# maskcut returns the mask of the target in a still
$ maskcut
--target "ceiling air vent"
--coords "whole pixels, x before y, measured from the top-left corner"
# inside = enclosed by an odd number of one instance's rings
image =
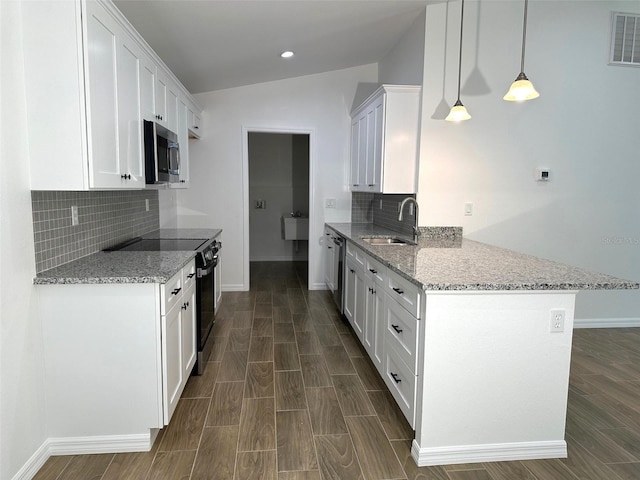
[[[640,15],[634,14],[613,13],[613,21],[610,64],[619,65],[640,66]]]

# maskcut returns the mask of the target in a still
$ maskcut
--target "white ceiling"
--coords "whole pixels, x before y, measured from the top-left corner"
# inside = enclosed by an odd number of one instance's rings
[[[114,0],[117,6],[191,93],[197,93],[329,71],[377,62],[385,56],[409,28],[429,0],[143,0]],[[285,50],[294,50],[295,56],[287,61],[278,55]]]

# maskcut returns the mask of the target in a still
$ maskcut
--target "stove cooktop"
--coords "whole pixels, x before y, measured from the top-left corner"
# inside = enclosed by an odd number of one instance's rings
[[[192,251],[197,250],[208,240],[204,239],[142,239],[138,238],[110,248],[104,251]]]

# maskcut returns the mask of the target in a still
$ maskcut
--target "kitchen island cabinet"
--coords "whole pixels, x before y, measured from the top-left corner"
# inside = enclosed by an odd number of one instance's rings
[[[67,278],[57,284],[54,276],[40,278],[37,292],[43,331],[47,404],[50,411],[47,431],[52,451],[57,454],[98,453],[150,450],[159,429],[168,425],[196,359],[195,274],[194,252],[113,252],[96,254],[97,262],[111,262],[111,271],[104,272],[101,278]],[[156,262],[163,265],[164,271],[158,271],[158,277],[142,275],[135,277],[118,276],[118,265],[137,258],[144,269]]]
[[[362,237],[399,235],[369,224],[326,224],[347,239],[347,244],[384,265],[387,270],[382,376],[415,432],[411,454],[419,466],[448,464],[567,457],[567,449],[564,437],[575,298],[577,291],[585,289],[628,289],[640,287],[637,283],[462,239],[460,228],[426,228],[417,246],[372,246],[363,241]],[[565,320],[562,328],[554,327],[558,314]]]

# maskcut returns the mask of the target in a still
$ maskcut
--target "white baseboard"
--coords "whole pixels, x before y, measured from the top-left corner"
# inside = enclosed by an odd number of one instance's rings
[[[147,434],[120,435],[106,436],[75,437],[47,438],[11,480],[31,480],[51,456],[64,455],[95,454],[129,452],[144,452],[150,450],[157,435],[157,429]]]
[[[31,480],[43,466],[50,456],[48,444],[48,440],[45,440],[32,456],[28,460],[12,478],[12,480]]]
[[[418,466],[428,466],[471,463],[557,458],[567,458],[566,441],[557,441],[525,442],[498,444],[486,444],[446,447],[420,448],[414,439],[411,451],[412,456]]]
[[[310,290],[329,290],[324,282],[319,282],[321,283],[315,283],[311,284],[308,288]]]
[[[621,328],[640,327],[640,318],[592,318],[582,319],[576,318],[574,321],[574,328],[578,329],[585,328]]]
[[[261,256],[251,257],[249,262],[293,262],[304,261],[304,262],[308,261],[308,257],[306,256]]]
[[[222,291],[225,292],[248,291],[250,289],[243,284],[225,284],[227,285],[222,285]]]

